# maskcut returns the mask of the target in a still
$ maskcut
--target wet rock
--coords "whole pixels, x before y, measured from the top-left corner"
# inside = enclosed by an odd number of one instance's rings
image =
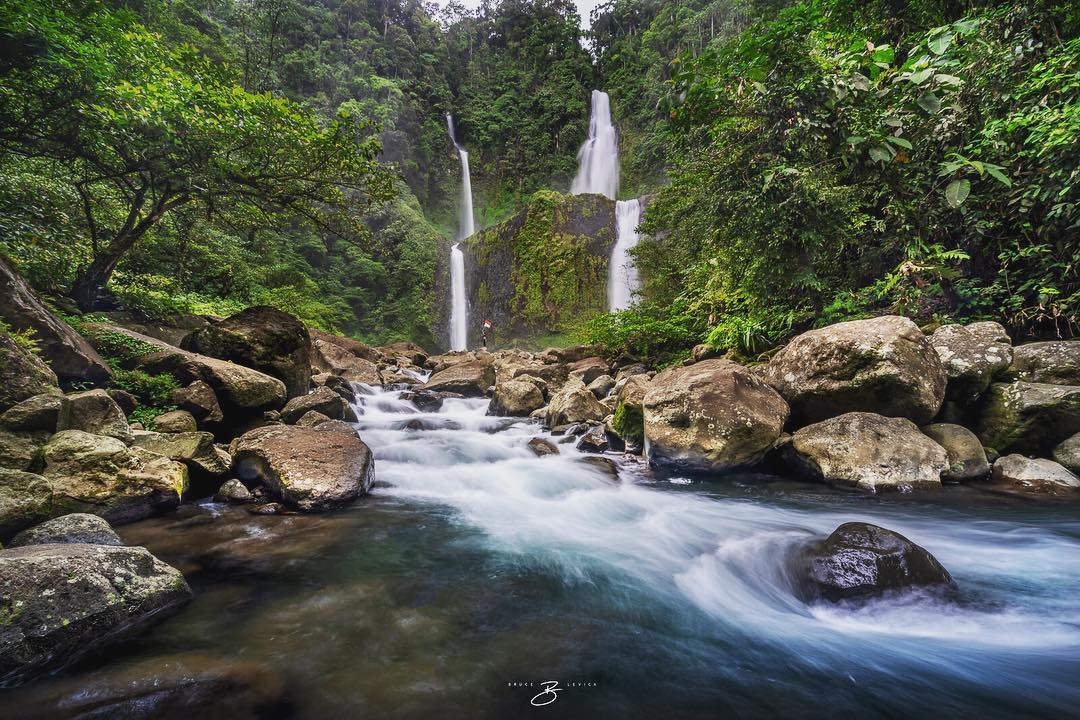
[[[1015,347],[1013,361],[1006,374],[1007,379],[1059,385],[1080,385],[1080,341],[1055,341],[1031,343]]]
[[[0,575],[2,579],[4,623],[0,625],[0,683],[17,684],[51,668],[69,664],[88,651],[131,636],[173,613],[193,597],[181,573],[152,556],[145,548],[79,544],[48,544],[0,550]]]
[[[355,433],[350,434],[284,425],[260,428],[245,434],[235,442],[234,462],[241,479],[251,481],[257,479],[263,484],[272,499],[307,512],[327,511],[347,505],[368,490],[373,476],[373,460],[369,449]]]
[[[804,591],[810,599],[822,599],[834,601],[863,598],[887,591],[897,591],[923,587],[950,588],[954,586],[951,576],[928,551],[896,532],[867,523],[851,522],[839,526],[828,538],[811,546],[798,558],[796,571],[802,581]]]
[[[868,491],[926,489],[939,488],[941,475],[949,468],[947,453],[943,447],[925,435],[909,420],[859,412],[850,413],[802,428],[794,433],[787,449],[789,459],[798,467],[831,484],[854,487]]]
[[[490,407],[489,414],[500,416],[510,416],[525,417],[545,404],[543,393],[535,384],[527,381],[511,379],[497,384],[493,396]]]
[[[543,457],[551,455],[560,455],[559,451],[556,445],[545,439],[537,437],[530,439],[526,446],[538,457]]]
[[[194,417],[189,412],[181,410],[177,410],[164,413],[154,418],[153,425],[155,431],[161,433],[188,433],[197,431],[197,423]]]
[[[9,547],[18,547],[48,544],[87,544],[117,546],[124,546],[123,542],[106,520],[95,515],[80,513],[71,513],[44,522],[21,532],[12,539]]]
[[[237,504],[245,504],[253,501],[253,497],[250,491],[238,479],[229,479],[219,488],[214,497],[215,502],[225,502]]]
[[[76,383],[90,383],[100,386],[112,378],[112,372],[97,351],[81,336],[38,300],[28,285],[1,256],[0,259],[0,318],[16,331],[33,330],[39,352],[57,378],[67,386]],[[0,400],[0,410],[4,406]]]
[[[23,349],[8,334],[0,333],[0,411],[4,411],[19,402],[31,397],[42,394],[61,395],[56,375],[41,359]]]
[[[133,521],[175,509],[187,487],[188,474],[185,465],[139,447],[128,447],[115,438],[90,434],[76,430],[66,430],[52,436],[43,448],[45,466],[43,474],[51,483],[54,494],[54,512],[86,512],[98,515],[115,524]]]
[[[301,427],[314,427],[324,422],[330,421],[331,418],[315,410],[310,410],[298,419],[294,424]]]
[[[977,434],[984,445],[1003,453],[1018,452],[1032,454],[1048,452],[1055,446],[1080,430],[1080,386],[1072,386],[1018,381],[1010,383],[994,383],[983,399],[980,410],[981,415]]]
[[[41,464],[41,449],[50,437],[49,431],[13,431],[0,429],[0,468],[4,468],[23,471],[39,471]]]
[[[26,431],[41,430],[51,432],[67,429],[70,422],[70,402],[65,395],[43,394],[30,397],[10,407],[0,415],[0,426],[12,430],[22,430]]]
[[[351,407],[339,394],[326,387],[322,387],[307,395],[290,399],[281,412],[281,420],[289,424],[294,423],[309,411],[315,411],[322,414],[331,419],[356,421],[356,416]]]
[[[248,506],[246,509],[249,514],[261,516],[281,515],[287,511],[285,506],[275,501],[270,503],[260,503]]]
[[[1080,472],[1080,432],[1071,436],[1054,447],[1052,454],[1052,459],[1062,465],[1075,474]]]
[[[922,432],[943,447],[947,453],[948,469],[942,473],[942,480],[950,482],[964,482],[983,479],[990,473],[990,466],[981,442],[973,432],[959,425],[946,423],[935,423],[923,427]]]
[[[618,465],[609,458],[595,455],[576,459],[576,462],[590,467],[598,471],[604,475],[606,479],[612,482],[619,482],[619,474]]]
[[[312,362],[311,353],[311,340],[306,327],[292,315],[268,306],[253,306],[190,334],[181,342],[181,348],[206,356],[228,361],[253,369],[283,381],[288,398],[306,394],[309,388]]]
[[[0,468],[0,542],[4,542],[23,529],[30,527],[47,519],[52,511],[53,491],[47,479],[39,475],[23,471]],[[2,588],[2,579],[0,579],[0,588]]]
[[[764,370],[764,377],[790,403],[793,422],[799,426],[854,411],[868,412],[893,417],[904,417],[920,424],[928,423],[938,412],[945,394],[946,374],[939,357],[929,341],[911,320],[895,315],[835,324],[799,335],[773,357]]]
[[[339,376],[349,381],[376,386],[381,385],[383,381],[376,364],[369,360],[359,357],[337,344],[320,339],[316,339],[313,343],[313,357],[314,367],[323,372],[328,372],[333,375]]]
[[[788,416],[788,406],[776,391],[745,368],[727,359],[704,360],[689,366],[668,368],[653,378],[643,399],[643,423],[647,455],[651,465],[681,470],[723,472],[753,465],[761,460],[780,435]]]
[[[1048,459],[1038,458],[1029,458],[1019,454],[1010,454],[997,459],[992,467],[992,479],[997,488],[1028,494],[1080,497],[1080,478],[1058,463]]]
[[[184,462],[191,470],[200,471],[212,476],[222,476],[230,471],[230,463],[226,462],[227,454],[222,455],[215,446],[213,435],[207,432],[187,432],[161,433],[144,431],[135,433],[131,444],[177,461]]]
[[[610,370],[610,366],[608,362],[600,357],[589,357],[569,364],[569,375],[579,377],[584,384],[588,385],[603,375],[609,374]]]
[[[578,442],[576,447],[584,452],[601,453],[610,449],[605,427],[602,425],[597,425],[584,434]]]
[[[1009,367],[1013,359],[1013,350],[1009,336],[1001,325],[995,322],[978,322],[968,325],[946,325],[938,328],[930,337],[930,342],[941,360],[947,376],[946,398],[961,402],[972,402],[988,389],[994,377]]]
[[[105,390],[98,389],[90,391],[68,394],[70,409],[68,428],[94,434],[114,437],[126,443],[130,443],[132,435],[125,413],[121,408]]]
[[[598,399],[604,399],[613,389],[616,383],[615,379],[609,375],[605,374],[599,376],[589,383],[587,387]]]
[[[410,392],[402,393],[401,399],[412,403],[419,411],[432,413],[439,410],[443,404],[443,397],[427,391]]]
[[[574,424],[584,422],[599,422],[607,414],[607,410],[586,387],[579,378],[573,376],[568,379],[563,388],[553,395],[548,404],[548,410],[545,420],[547,427],[556,427],[566,424]]]
[[[178,409],[190,413],[198,424],[213,424],[222,422],[224,418],[223,412],[214,391],[207,383],[200,380],[196,380],[187,386],[173,391],[171,399]]]
[[[490,386],[494,385],[495,379],[495,372],[492,364],[478,360],[454,365],[434,374],[422,388],[431,392],[442,392],[447,391],[460,393],[466,397],[482,397]]]

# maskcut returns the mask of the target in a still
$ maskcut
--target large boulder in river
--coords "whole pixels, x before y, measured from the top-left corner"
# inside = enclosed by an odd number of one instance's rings
[[[943,401],[946,385],[946,373],[937,352],[916,325],[909,319],[896,315],[840,323],[804,333],[795,338],[772,358],[765,370],[765,378],[791,404],[792,418],[797,426],[854,411],[869,412],[892,417],[905,417],[919,424],[927,423],[936,415]]]
[[[1064,440],[1053,448],[1052,453],[1052,459],[1062,465],[1075,474],[1080,472],[1080,433],[1077,433]]]
[[[372,480],[374,463],[369,449],[354,432],[322,432],[318,428],[279,425],[260,428],[246,433],[235,441],[233,455],[237,474],[246,481],[260,480],[271,498],[306,512],[320,512],[342,507],[367,492]]]
[[[643,399],[645,448],[651,465],[691,471],[711,471],[722,472],[757,464],[778,439],[788,418],[788,405],[776,391],[746,368],[727,359],[712,359],[686,366],[670,367],[653,378]]]
[[[0,318],[16,331],[33,330],[39,352],[62,383],[88,383],[102,385],[112,378],[112,371],[95,349],[82,337],[38,300],[24,279],[13,270],[4,258],[0,255]]]
[[[489,411],[491,415],[527,417],[534,411],[544,406],[545,402],[543,394],[537,385],[526,380],[510,379],[496,384]]]
[[[127,443],[131,442],[132,432],[122,409],[105,390],[97,389],[68,395],[70,406],[68,429],[81,430],[88,433],[113,437]]]
[[[944,448],[948,459],[948,468],[942,475],[942,480],[952,482],[965,482],[985,478],[991,471],[984,448],[976,435],[970,430],[959,425],[946,423],[933,423],[922,428],[922,432]]]
[[[106,520],[95,515],[80,513],[71,513],[44,522],[21,532],[13,538],[8,547],[16,547],[47,544],[87,544],[123,546],[123,542]]]
[[[52,512],[52,501],[53,495],[51,485],[44,477],[30,472],[0,468],[0,542],[4,542],[14,534],[47,519]]]
[[[1080,341],[1052,341],[1031,343],[1018,346],[1014,349],[1013,361],[1007,372],[1007,378],[1026,382],[1065,385],[1080,385]]]
[[[1080,497],[1080,478],[1057,462],[1042,458],[1029,458],[1019,454],[1012,454],[997,458],[992,469],[992,478],[997,489],[1028,494]]]
[[[79,430],[66,430],[52,436],[43,448],[45,467],[42,474],[52,483],[55,510],[61,512],[86,512],[98,515],[115,524],[133,521],[175,509],[187,487],[188,474],[185,466],[162,455],[137,447],[129,447],[115,438],[90,434]]]
[[[383,383],[377,366],[374,362],[355,355],[341,345],[321,339],[315,339],[312,344],[312,357],[313,367],[322,372],[328,372],[334,375],[342,377],[352,382],[363,383],[369,385],[379,385]]]
[[[41,359],[19,346],[11,336],[0,331],[0,412],[16,404],[31,397],[42,394],[61,395],[56,375]]]
[[[884,592],[924,587],[951,588],[954,583],[949,573],[928,551],[896,532],[867,523],[849,522],[838,527],[828,538],[809,547],[797,559],[796,572],[809,599],[822,599],[834,601],[863,598]]]
[[[551,396],[545,416],[545,423],[550,429],[565,424],[587,422],[599,422],[608,414],[607,410],[586,387],[584,383],[577,377],[571,377],[558,392]]]
[[[945,325],[935,330],[930,338],[930,342],[939,356],[945,369],[947,378],[946,398],[962,402],[969,402],[976,399],[987,390],[994,377],[1009,367],[1013,360],[1013,350],[1010,339],[1003,326],[995,322],[978,322],[967,325]]]
[[[309,327],[308,331],[314,347],[316,339],[336,345],[356,357],[375,363],[385,361],[386,357],[380,350],[352,338],[340,336],[317,329]]]
[[[315,392],[291,399],[281,411],[281,421],[291,424],[297,421],[307,413],[313,411],[320,413],[331,419],[344,420],[355,422],[357,418],[352,408],[341,395],[328,387],[319,387]]]
[[[70,664],[85,653],[126,638],[169,616],[192,598],[192,593],[181,573],[150,554],[145,548],[82,544],[44,544],[0,551],[0,580],[3,620],[0,624],[0,685],[19,684],[46,670]]]
[[[1012,383],[994,383],[983,399],[978,434],[983,444],[1001,453],[1018,452],[1032,454],[1047,452],[1057,444],[1080,431],[1080,386],[1075,386],[1017,381]]]
[[[281,380],[285,385],[288,398],[307,393],[310,385],[311,365],[311,341],[306,326],[292,315],[268,306],[254,306],[246,309],[210,326],[193,332],[182,340],[181,348],[208,356],[230,361],[254,369]]]
[[[793,434],[791,442],[785,449],[798,467],[831,484],[853,487],[870,491],[939,488],[941,476],[949,467],[947,453],[943,447],[922,433],[914,423],[904,418],[891,418],[870,413],[852,412],[801,428]]]
[[[469,397],[482,397],[495,382],[495,371],[492,363],[481,360],[477,360],[456,364],[432,375],[422,389],[434,392],[454,392]]]

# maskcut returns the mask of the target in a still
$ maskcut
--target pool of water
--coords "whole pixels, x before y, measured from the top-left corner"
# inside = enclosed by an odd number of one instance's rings
[[[486,417],[486,400],[448,400],[438,413],[420,413],[392,391],[362,397],[360,431],[377,456],[373,495],[346,511],[326,516],[253,516],[238,508],[207,504],[119,529],[126,542],[143,545],[187,574],[196,598],[187,608],[141,637],[67,669],[60,677],[0,696],[0,708],[26,707],[52,683],[93,683],[99,669],[170,654],[204,653],[270,667],[287,689],[288,709],[273,712],[297,718],[508,718],[534,711],[567,718],[865,717],[1061,717],[1077,713],[1080,697],[1080,511],[1068,503],[1029,502],[956,487],[931,495],[869,497],[775,477],[754,475],[708,480],[653,476],[635,460],[618,456],[619,483],[565,443],[558,457],[537,458],[525,444],[542,431],[530,422]],[[802,544],[852,520],[873,522],[902,533],[935,554],[961,587],[957,598],[912,594],[856,606],[808,605],[798,598],[788,560]],[[558,692],[544,693],[544,681],[558,681]]]

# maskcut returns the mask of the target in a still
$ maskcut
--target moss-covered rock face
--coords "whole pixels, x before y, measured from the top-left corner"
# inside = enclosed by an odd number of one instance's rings
[[[525,208],[503,222],[479,232],[464,242],[466,286],[470,309],[469,346],[479,344],[481,322],[490,318],[494,324],[494,341],[499,344],[562,332],[605,309],[608,259],[616,239],[614,202],[600,195],[569,196],[546,190],[533,194]],[[444,312],[450,311],[447,301]]]

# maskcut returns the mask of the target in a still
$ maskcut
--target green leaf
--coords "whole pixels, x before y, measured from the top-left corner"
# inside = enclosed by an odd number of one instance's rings
[[[908,79],[911,82],[916,85],[920,85],[933,75],[935,69],[931,68],[925,68],[925,69],[910,73]]]
[[[996,167],[988,165],[987,164],[986,169],[987,174],[994,178],[1007,187],[1012,188],[1012,181]]]
[[[886,140],[898,146],[905,148],[909,150],[913,149],[911,143],[907,140],[903,138],[895,136],[889,135],[891,136],[886,136]]]
[[[944,54],[950,46],[953,36],[951,32],[943,32],[931,38],[928,44],[931,51],[938,55]]]
[[[961,78],[951,75],[939,73],[935,76],[935,80],[940,84],[946,84],[956,86],[960,86],[963,82]]]
[[[873,161],[882,162],[887,162],[891,160],[893,153],[885,146],[878,145],[870,148],[868,152]]]
[[[955,179],[945,188],[945,198],[950,207],[957,208],[966,200],[970,193],[970,181],[966,179]]]
[[[862,136],[849,136],[846,140],[846,142],[852,145],[856,145],[864,142],[866,138]]]
[[[932,114],[937,113],[941,107],[941,101],[934,93],[930,92],[922,95],[918,98],[917,103],[923,109]]]
[[[893,48],[887,45],[877,46],[871,56],[872,60],[879,63],[892,63],[894,59],[895,55]]]

